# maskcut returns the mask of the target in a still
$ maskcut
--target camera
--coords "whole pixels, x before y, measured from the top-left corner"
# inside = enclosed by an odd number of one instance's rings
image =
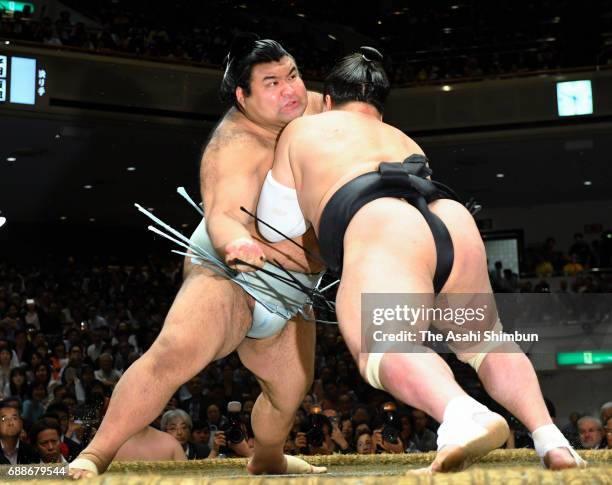
[[[381,434],[384,441],[393,444],[397,444],[399,441],[399,437],[401,426],[401,422],[399,416],[396,411],[396,405],[391,402],[383,403],[383,409],[381,415],[383,425]]]
[[[309,445],[316,447],[322,447],[325,438],[324,431],[325,424],[331,428],[331,424],[328,418],[322,414],[322,410],[320,406],[313,405],[311,408],[310,413],[301,427],[301,431],[305,433]]]
[[[236,444],[240,443],[246,438],[242,428],[241,412],[242,406],[240,402],[236,401],[230,401],[227,406],[227,411],[228,423],[223,429],[226,438],[229,443]]]

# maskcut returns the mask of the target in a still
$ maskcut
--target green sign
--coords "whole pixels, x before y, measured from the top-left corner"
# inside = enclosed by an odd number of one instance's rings
[[[0,0],[0,10],[4,9],[5,11],[12,12],[23,12],[24,6],[29,6],[30,10],[30,14],[34,12],[35,8],[34,4],[31,3],[14,1]]]
[[[577,352],[557,353],[557,365],[562,366],[589,365],[612,364],[612,351],[590,351],[586,352]]]

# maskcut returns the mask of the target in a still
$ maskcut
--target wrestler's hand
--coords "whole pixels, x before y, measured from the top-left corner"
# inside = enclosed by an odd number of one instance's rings
[[[225,248],[225,263],[232,268],[242,272],[248,272],[253,271],[264,266],[265,260],[265,256],[261,247],[253,240],[249,238],[239,238],[227,244]],[[238,264],[237,261],[248,263],[248,265],[242,264]]]

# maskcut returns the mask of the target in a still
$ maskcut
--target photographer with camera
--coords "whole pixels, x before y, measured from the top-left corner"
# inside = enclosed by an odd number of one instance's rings
[[[336,411],[332,409],[321,410],[321,406],[313,405],[310,413],[304,422],[301,426],[301,431],[296,434],[295,441],[295,447],[299,453],[313,455],[320,454],[327,455],[335,453],[348,453],[352,451],[349,443],[340,429],[340,419]]]
[[[230,401],[227,406],[227,417],[223,422],[223,426],[215,431],[213,425],[211,425],[211,436],[213,436],[213,443],[216,443],[218,433],[223,435],[223,444],[218,451],[220,457],[251,457],[254,452],[247,442],[247,430],[241,416],[242,406],[240,402],[236,401]]]
[[[397,412],[395,403],[386,401],[383,405],[379,418],[382,426],[374,430],[372,437],[372,445],[375,452],[380,453],[393,453],[395,454],[404,453],[404,444],[401,439],[400,435],[402,424],[399,416]]]

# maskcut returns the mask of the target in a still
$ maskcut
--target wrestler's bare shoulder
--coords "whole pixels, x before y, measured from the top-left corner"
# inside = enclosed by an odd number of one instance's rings
[[[233,108],[231,108],[214,130],[206,147],[204,154],[205,159],[209,156],[214,156],[226,150],[235,150],[240,149],[262,151],[271,151],[274,147],[274,142],[258,133],[255,130],[242,114]]]
[[[307,107],[305,113],[304,111],[304,116],[308,116],[318,114],[320,114],[324,109],[323,95],[319,92],[307,91],[308,101]]]
[[[290,137],[295,141],[299,140],[309,143],[315,138],[320,141],[327,139],[337,139],[338,135],[352,134],[362,138],[361,132],[368,132],[368,140],[375,132],[387,140],[392,140],[412,146],[414,142],[404,132],[393,126],[361,113],[339,110],[332,110],[314,115],[297,118],[290,123],[285,130]]]

